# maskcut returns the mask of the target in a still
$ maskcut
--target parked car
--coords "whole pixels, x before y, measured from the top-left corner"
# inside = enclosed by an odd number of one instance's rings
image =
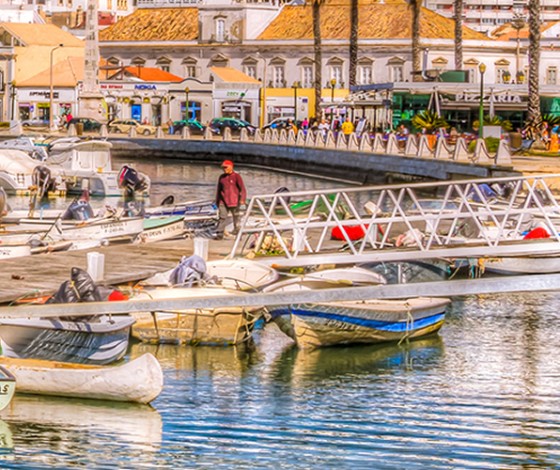
[[[219,135],[223,134],[224,129],[227,127],[231,128],[232,135],[240,135],[241,129],[246,128],[249,134],[253,135],[257,128],[246,121],[240,119],[232,118],[223,118],[214,118],[211,122],[209,126],[212,132]]]
[[[152,135],[156,133],[156,127],[148,124],[142,124],[137,121],[132,119],[126,120],[115,120],[109,123],[109,132],[114,133],[129,133],[131,128],[135,128],[138,135]]]
[[[181,134],[184,127],[187,126],[192,134],[198,134],[202,135],[204,132],[206,127],[199,122],[195,119],[184,120],[174,121],[173,126],[173,131],[175,135]]]
[[[69,127],[70,124],[74,124],[75,126],[78,124],[83,124],[83,129],[85,132],[92,131],[99,131],[102,124],[98,121],[92,118],[86,118],[74,117],[67,123],[66,127]]]
[[[32,119],[23,120],[21,124],[22,124],[23,127],[48,127],[49,125],[49,120],[47,119],[34,118]]]
[[[273,120],[269,123],[264,126],[263,129],[268,129],[266,128],[274,129],[278,129],[278,130],[287,128],[288,127],[288,123],[289,121],[294,122],[294,118],[292,117],[281,117]],[[298,120],[297,122],[298,128],[300,127],[301,123],[302,122]]]

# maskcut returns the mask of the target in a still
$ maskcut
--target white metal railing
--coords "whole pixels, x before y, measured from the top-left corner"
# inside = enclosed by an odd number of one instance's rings
[[[303,265],[330,262],[340,263],[482,256],[511,256],[560,252],[560,206],[549,186],[550,180],[560,175],[544,175],[532,177],[514,177],[400,185],[393,185],[292,192],[282,192],[252,197],[230,256],[244,256],[250,250],[264,262]],[[548,233],[548,238],[526,238],[527,233],[537,228]]]

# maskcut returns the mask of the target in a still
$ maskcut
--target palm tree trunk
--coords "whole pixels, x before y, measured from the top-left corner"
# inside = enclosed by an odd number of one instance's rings
[[[413,82],[422,81],[421,70],[421,59],[420,36],[420,17],[422,0],[407,0],[411,9],[412,15],[412,60]]]
[[[534,124],[540,120],[540,107],[539,84],[540,48],[540,0],[529,0],[528,5],[529,44],[528,53],[529,70],[528,85],[528,121]]]
[[[356,85],[356,77],[358,54],[358,35],[359,13],[358,0],[351,0],[351,19],[350,34],[349,57],[349,85],[352,86]]]
[[[321,26],[320,8],[321,4],[321,0],[312,0],[313,31],[314,41],[314,75],[315,107],[315,118],[320,119],[322,112],[321,108],[322,88],[322,49]]]
[[[455,65],[455,70],[463,70],[463,0],[454,0],[455,20],[455,35],[454,39]]]

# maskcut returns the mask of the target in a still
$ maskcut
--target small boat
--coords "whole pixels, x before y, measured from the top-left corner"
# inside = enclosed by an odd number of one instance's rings
[[[182,236],[185,232],[184,217],[179,215],[180,216],[172,216],[152,217],[143,220],[143,230],[134,241],[137,243],[147,243],[178,238]]]
[[[93,364],[102,365],[117,361],[125,355],[128,347],[130,330],[135,320],[129,316],[100,316],[93,319],[88,319],[73,321],[61,319],[22,318],[14,319],[0,319],[0,341],[3,356],[14,358],[30,358],[86,364]]]
[[[217,216],[217,207],[214,200],[203,200],[187,201],[176,203],[174,202],[174,198],[172,196],[165,199],[161,205],[147,208],[145,210],[145,218],[168,216]]]
[[[122,192],[118,184],[118,172],[112,169],[111,160],[111,150],[112,146],[110,142],[98,140],[82,141],[77,138],[70,138],[53,142],[49,147],[49,156],[45,163],[52,171],[61,176],[66,183],[68,194],[80,194],[86,185],[93,196],[120,196]]]
[[[25,152],[21,150],[7,148],[5,149],[0,149],[0,185],[7,193],[24,194],[29,193],[30,187],[34,184],[33,175],[34,169],[41,164],[40,162],[32,158]]]
[[[175,311],[157,312],[134,312],[130,314],[135,318],[136,322],[132,328],[132,336],[144,342],[157,343],[214,345],[234,345],[244,342],[251,336],[253,327],[262,314],[262,307],[224,307],[212,309],[188,309]],[[131,300],[162,299],[169,299],[189,297],[234,296],[248,295],[244,292],[218,288],[194,288],[171,287],[165,288],[146,289],[132,295]]]
[[[0,358],[0,364],[8,370],[15,378],[17,392],[34,394],[140,403],[149,403],[158,397],[163,388],[163,375],[160,364],[152,354],[144,354],[138,358],[116,366],[97,366],[30,359]]]
[[[141,217],[120,217],[116,215],[112,215],[107,217],[96,217],[85,220],[66,220],[60,217],[55,219],[45,218],[28,218],[20,220],[20,224],[13,229],[13,231],[42,231],[48,234],[49,237],[60,240],[79,240],[90,239],[110,241],[123,240],[133,240],[144,231],[144,219]]]
[[[30,256],[31,254],[31,245],[24,243],[4,243],[0,235],[0,260],[5,259],[21,257]]]
[[[2,410],[8,406],[12,399],[15,393],[16,385],[16,380],[13,374],[7,369],[4,366],[0,365],[0,410]]]
[[[450,303],[450,299],[428,298],[413,298],[404,300],[373,300],[296,304],[269,309],[272,318],[285,333],[295,340],[298,347],[303,349],[344,344],[364,343],[369,344],[415,338],[434,333],[440,329],[444,321],[446,308]],[[339,278],[342,282],[331,276],[321,279],[314,277],[310,275],[279,282],[268,287],[267,292],[287,292],[301,290],[322,289],[355,284],[347,279]]]
[[[494,258],[484,258],[480,260],[479,265],[486,271],[498,274],[505,275],[536,274],[543,274],[556,273],[560,272],[560,254],[554,253],[549,255],[537,256],[502,257]]]

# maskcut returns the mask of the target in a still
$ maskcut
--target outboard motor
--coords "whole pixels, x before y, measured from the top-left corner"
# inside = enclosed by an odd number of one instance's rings
[[[150,185],[150,179],[145,175],[136,171],[136,170],[125,164],[121,169],[118,176],[118,181],[119,187],[125,190],[128,195],[134,194],[136,192],[143,192],[148,190]]]
[[[83,199],[79,199],[72,202],[68,207],[62,216],[62,220],[71,220],[84,221],[94,217],[94,212],[91,206],[88,201]]]
[[[41,198],[48,193],[49,190],[53,190],[55,187],[55,180],[52,176],[51,171],[48,167],[41,165],[34,167],[32,174],[32,181],[33,185],[37,188],[39,198]]]

